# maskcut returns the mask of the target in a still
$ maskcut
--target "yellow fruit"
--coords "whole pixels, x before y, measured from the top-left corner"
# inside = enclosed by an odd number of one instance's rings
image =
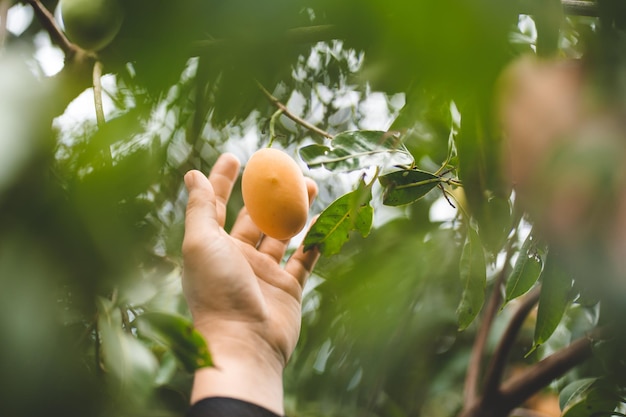
[[[254,153],[249,160],[242,174],[242,194],[245,205],[251,218],[261,231],[268,236],[282,240],[289,239],[299,233],[305,226],[308,214],[309,201],[305,179],[299,167],[291,157],[280,150],[269,148],[264,148]]]
[[[60,0],[61,15],[65,31],[69,39],[74,43],[85,50],[96,51],[104,48],[115,38],[121,27],[123,19],[123,11],[118,0]]]

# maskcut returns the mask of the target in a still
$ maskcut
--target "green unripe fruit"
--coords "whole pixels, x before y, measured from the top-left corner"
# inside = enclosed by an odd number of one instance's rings
[[[123,11],[118,0],[60,0],[61,14],[66,34],[71,41],[83,49],[91,51],[97,51],[103,49],[115,38],[121,27],[123,19]]]

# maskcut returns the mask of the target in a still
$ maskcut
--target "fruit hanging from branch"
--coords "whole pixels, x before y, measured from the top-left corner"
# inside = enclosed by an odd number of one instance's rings
[[[86,50],[95,52],[101,50],[111,43],[119,31],[122,25],[124,15],[123,10],[118,0],[60,0],[61,15],[65,32],[69,39],[78,46]]]
[[[246,207],[252,220],[262,232],[271,237],[282,240],[289,239],[299,233],[304,227],[307,221],[309,204],[306,183],[301,170],[294,160],[284,152],[273,148],[265,148],[255,152],[249,160],[242,174],[242,196]]]

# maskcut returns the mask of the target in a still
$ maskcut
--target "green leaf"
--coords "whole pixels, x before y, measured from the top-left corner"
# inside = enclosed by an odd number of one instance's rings
[[[149,338],[170,348],[172,352],[183,365],[188,372],[192,372],[198,368],[203,367],[212,366],[212,360],[205,340],[201,334],[194,328],[192,323],[187,318],[177,315],[167,313],[155,312],[148,312],[136,318],[135,323],[139,332],[143,336]]]
[[[493,196],[487,199],[480,205],[480,209],[476,213],[476,219],[479,226],[479,233],[485,248],[492,253],[497,253],[501,250],[507,239],[512,227],[512,218],[511,205],[509,199],[503,197]]]
[[[542,258],[538,255],[537,240],[530,233],[521,248],[513,269],[507,281],[505,296],[505,304],[514,299],[526,293],[536,282],[539,278],[542,270],[543,264]]]
[[[305,237],[303,242],[305,251],[317,247],[323,255],[328,256],[336,254],[349,239],[351,231],[358,231],[364,238],[368,235],[371,228],[373,216],[373,209],[369,204],[372,197],[371,186],[366,184],[361,180],[357,189],[337,199],[321,213]]]
[[[102,357],[105,368],[117,378],[122,386],[126,387],[140,396],[147,395],[155,380],[158,367],[157,360],[151,351],[135,337],[123,331],[121,311],[108,300],[101,298],[98,303],[98,329],[101,342]]]
[[[559,394],[559,403],[561,410],[564,410],[570,402],[575,402],[577,398],[589,388],[598,378],[586,378],[578,380],[572,382],[563,388]]]
[[[597,415],[611,415],[620,402],[620,397],[616,391],[614,384],[609,383],[602,379],[589,378],[574,382],[563,389],[560,399],[561,407],[563,411],[562,417],[587,417]]]
[[[336,135],[332,141],[332,147],[315,144],[300,148],[299,154],[309,168],[317,168],[322,167],[334,171],[351,171],[374,166],[413,165],[413,157],[398,137],[393,133],[382,131],[369,131],[365,130],[344,132]]]
[[[471,324],[482,308],[484,302],[486,282],[486,266],[484,252],[481,241],[476,231],[472,228],[468,228],[468,234],[462,252],[460,260],[460,276],[464,286],[461,301],[456,311],[459,330],[464,330]]]
[[[564,269],[554,252],[550,252],[547,257],[545,266],[542,275],[542,287],[538,306],[537,319],[534,337],[534,349],[549,339],[560,322],[567,307],[573,299],[572,282],[572,278]]]
[[[383,204],[390,206],[398,206],[413,203],[424,196],[442,181],[440,177],[424,171],[413,169],[397,171],[379,177],[379,181],[384,188],[383,195]]]

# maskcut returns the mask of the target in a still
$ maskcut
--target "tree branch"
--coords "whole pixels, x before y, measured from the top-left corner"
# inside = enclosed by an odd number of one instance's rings
[[[513,252],[510,247],[507,251],[505,263],[500,272],[494,285],[492,293],[476,338],[473,345],[464,386],[464,403],[466,408],[472,406],[478,398],[478,387],[480,379],[484,349],[493,321],[502,302],[502,294],[501,290],[508,272],[508,265]]]
[[[262,85],[257,81],[257,84],[259,88],[272,104],[284,113],[285,117],[286,116],[298,124],[324,137],[331,139],[333,138],[333,135],[313,125],[301,118],[290,112],[284,104],[282,103],[275,97]]]
[[[53,14],[38,0],[26,0],[33,7],[35,14],[42,25],[49,35],[53,43],[60,47],[60,48],[64,53],[66,57],[70,59],[80,51],[80,48],[69,41],[57,24]]]
[[[538,285],[529,292],[526,295],[513,316],[510,321],[491,360],[486,373],[483,398],[483,401],[488,402],[490,398],[497,394],[498,390],[510,351],[513,346],[520,329],[524,321],[539,299],[541,287]]]
[[[563,375],[576,366],[588,359],[592,353],[592,337],[584,337],[575,341],[568,346],[562,349],[533,365],[524,373],[518,377],[514,377],[504,383],[500,389],[498,402],[510,408],[507,411],[524,402],[534,394],[547,385],[555,379]]]
[[[504,383],[497,392],[489,401],[477,401],[469,408],[460,413],[460,417],[500,417],[508,415],[511,411],[526,401],[533,395],[549,384],[592,356],[592,347],[593,339],[602,333],[598,329],[586,337],[580,338],[561,350],[534,364],[522,374],[512,378]]]

